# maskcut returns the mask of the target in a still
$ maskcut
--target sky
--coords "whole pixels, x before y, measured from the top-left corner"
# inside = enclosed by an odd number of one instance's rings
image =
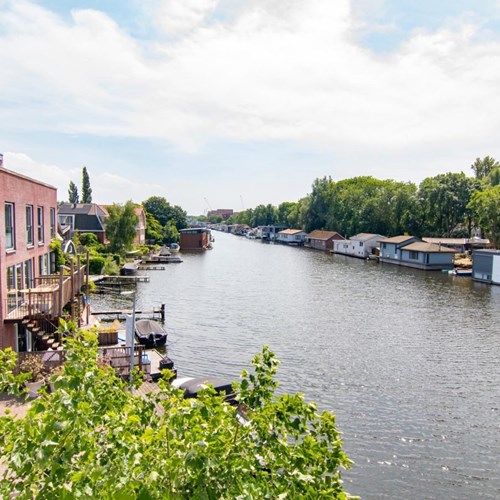
[[[143,201],[153,195],[161,196],[195,216],[217,208],[247,209],[262,204],[297,201],[311,191],[313,180],[327,175],[336,180],[365,175],[419,184],[424,178],[448,172],[472,173],[470,166],[477,157],[491,156],[500,160],[500,0],[204,0],[156,0],[46,1],[0,0],[0,151],[4,156],[4,167],[57,186],[59,201],[67,200],[70,180],[81,188],[82,167],[88,168],[94,201],[105,204]]]

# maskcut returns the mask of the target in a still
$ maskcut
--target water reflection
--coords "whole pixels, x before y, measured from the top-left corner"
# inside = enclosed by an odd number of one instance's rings
[[[357,465],[345,475],[348,491],[366,498],[450,498],[499,497],[500,489],[497,461],[500,451],[499,414],[500,388],[500,306],[500,289],[438,272],[429,273],[303,249],[267,244],[216,232],[215,250],[200,254],[183,254],[184,264],[167,266],[166,271],[145,271],[151,278],[150,284],[139,284],[137,301],[139,309],[166,304],[170,354],[181,374],[236,377],[263,344],[270,345],[282,362],[279,373],[281,391],[301,391],[323,408],[335,411],[348,453]]]

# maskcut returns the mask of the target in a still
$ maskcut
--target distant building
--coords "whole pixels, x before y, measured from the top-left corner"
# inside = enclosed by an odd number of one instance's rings
[[[215,210],[211,210],[207,213],[207,217],[218,216],[222,216],[223,220],[226,220],[234,214],[234,213],[233,209],[217,209]]]
[[[380,240],[384,239],[385,237],[379,234],[365,233],[360,233],[354,236],[353,236],[347,240],[339,241],[335,241],[333,252],[336,253],[364,259],[370,257],[368,256],[377,254]]]
[[[485,250],[477,250],[473,252],[473,259],[472,278],[477,281],[480,281],[492,284],[500,285],[500,250]]]
[[[438,245],[442,245],[448,248],[454,249],[456,252],[461,253],[478,249],[487,248],[490,243],[489,239],[479,238],[480,237],[466,238],[445,238],[427,237],[423,237],[422,240],[428,243],[432,243]]]
[[[188,228],[179,230],[180,242],[180,247],[182,251],[197,250],[205,250],[211,248],[212,242],[211,230],[207,228]]]
[[[108,214],[104,208],[95,203],[80,203],[76,204],[68,203],[64,203],[59,207],[58,214],[58,220],[64,239],[71,239],[74,233],[77,232],[82,234],[87,233],[91,233],[95,234],[101,243],[105,243],[105,220]]]
[[[315,230],[306,235],[305,245],[318,250],[329,251],[333,250],[335,240],[344,240],[345,238],[341,235],[334,231],[329,231]]]
[[[304,230],[296,229],[286,229],[277,233],[276,241],[287,244],[292,245],[303,245],[305,241],[307,235]]]
[[[443,246],[425,242],[415,237],[405,235],[382,239],[380,243],[380,262],[393,264],[425,270],[449,270],[453,269],[453,259],[455,250]]]

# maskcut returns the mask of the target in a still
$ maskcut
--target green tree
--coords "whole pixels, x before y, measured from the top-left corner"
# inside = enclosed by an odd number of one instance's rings
[[[176,205],[171,205],[164,197],[156,196],[152,196],[143,202],[142,205],[146,211],[153,215],[164,228],[168,222],[172,220],[175,224],[177,229],[182,229],[188,227],[187,217],[187,213],[180,207]]]
[[[135,204],[130,200],[124,205],[114,204],[108,208],[108,216],[106,219],[106,236],[109,241],[109,246],[111,251],[123,254],[133,246],[136,236],[136,229],[139,219],[135,212]]]
[[[92,203],[92,190],[90,186],[90,182],[89,175],[85,166],[84,166],[82,170],[82,203]]]
[[[482,179],[488,176],[489,173],[495,168],[500,167],[500,163],[499,163],[493,158],[487,155],[484,159],[476,158],[475,162],[471,165],[471,169],[472,169],[477,179]]]
[[[241,423],[237,407],[230,406],[209,387],[201,393],[199,399],[184,399],[183,393],[162,380],[159,394],[134,395],[111,368],[98,362],[96,334],[78,332],[65,341],[66,362],[62,373],[52,378],[55,390],[52,394],[43,394],[33,402],[25,417],[14,418],[8,415],[0,419],[0,449],[3,463],[9,466],[0,482],[0,497],[5,498],[146,498],[150,499],[173,498],[180,499],[201,498],[321,498],[346,499],[339,469],[349,467],[350,462],[341,448],[341,437],[336,428],[334,415],[329,412],[319,413],[315,404],[306,402],[301,394],[276,395],[276,372],[279,361],[266,347],[254,358],[252,370],[243,372],[239,383],[235,387],[240,407],[247,408],[245,425]]]
[[[473,193],[480,187],[480,183],[475,179],[467,176],[463,173],[447,173],[424,179],[419,187],[419,196],[423,218],[422,226],[428,236],[452,236],[460,226],[466,227],[466,233],[470,235],[471,219],[471,213],[467,207]]]
[[[166,244],[176,243],[179,242],[179,231],[178,231],[174,221],[170,220],[163,229],[163,242]]]
[[[331,203],[331,199],[333,182],[330,177],[322,177],[314,180],[307,211],[305,225],[305,231],[309,232],[316,229],[327,229],[327,216],[329,207]]]
[[[161,225],[155,217],[150,213],[146,211],[145,213],[146,217],[146,240],[151,244],[160,244],[163,240],[163,229]]]
[[[468,207],[474,215],[476,221],[493,243],[496,248],[500,248],[500,186],[498,185],[480,191],[476,191],[472,196]]]
[[[69,203],[75,204],[79,202],[79,197],[78,190],[77,186],[72,182],[74,181],[70,181],[69,185],[68,194]]]
[[[286,226],[290,228],[294,228],[298,227],[294,225],[296,218],[294,217],[290,217],[290,215],[296,213],[296,209],[297,203],[295,202],[282,202],[277,208],[277,223],[280,225]]]

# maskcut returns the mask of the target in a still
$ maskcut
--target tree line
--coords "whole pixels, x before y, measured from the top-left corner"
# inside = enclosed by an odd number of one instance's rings
[[[311,193],[296,202],[284,202],[277,206],[261,204],[254,208],[245,210],[231,217],[227,223],[246,224],[252,227],[263,225],[282,225],[292,228],[300,228],[308,232],[316,229],[336,231],[345,237],[364,232],[381,234],[389,237],[401,234],[410,234],[415,236],[456,237],[470,237],[475,229],[481,229],[496,247],[500,246],[500,163],[487,155],[484,159],[477,158],[471,166],[474,176],[468,176],[464,173],[448,173],[426,178],[417,187],[416,183],[377,179],[370,176],[362,176],[336,181],[328,177],[318,178],[313,181]]]

